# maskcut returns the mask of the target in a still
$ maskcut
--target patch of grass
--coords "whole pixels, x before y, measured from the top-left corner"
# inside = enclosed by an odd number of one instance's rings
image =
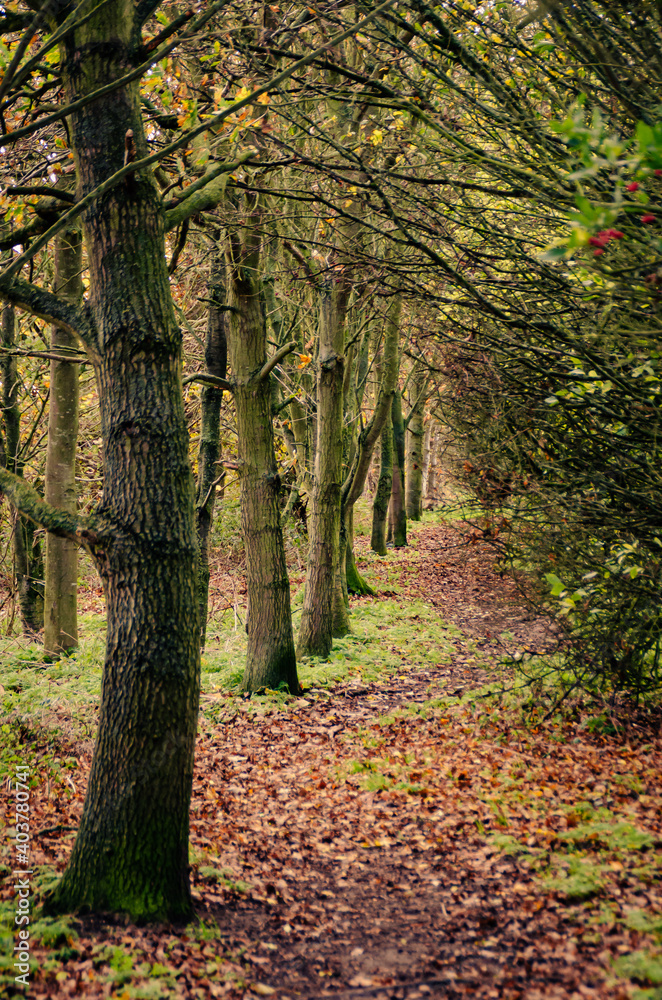
[[[451,639],[462,634],[455,626],[449,625],[422,601],[405,604],[392,600],[363,602],[352,609],[350,634],[335,641],[329,659],[306,658],[298,663],[298,675],[304,691],[314,688],[317,692],[346,681],[365,683],[378,682],[404,669],[449,662],[453,651]],[[244,628],[216,630],[210,638],[202,660],[202,695],[211,695],[221,693],[236,694],[243,678],[246,638]],[[246,707],[246,711],[270,711],[293,703],[287,692],[266,691],[258,696],[253,696]],[[228,709],[228,702],[205,703],[203,697],[203,711],[209,719]],[[231,619],[233,612],[227,612],[226,619]]]
[[[81,644],[72,654],[53,661],[45,660],[43,647],[37,644],[21,645],[13,641],[4,641],[0,665],[0,680],[3,715],[26,722],[32,727],[45,727],[57,730],[66,729],[74,720],[77,733],[91,735],[95,725],[95,713],[99,699],[104,655],[106,622],[104,616],[88,613],[80,616]]]
[[[647,831],[639,830],[627,821],[614,824],[612,816],[610,821],[594,820],[561,832],[557,835],[560,840],[566,841],[576,847],[582,847],[595,849],[602,848],[615,853],[638,851],[646,850],[653,847],[656,839]]]
[[[502,833],[495,833],[489,835],[486,839],[488,843],[494,850],[507,856],[513,856],[524,855],[533,856],[533,852],[526,846],[522,844],[514,837],[508,834]]]
[[[659,986],[662,982],[662,953],[658,951],[641,950],[619,957],[613,964],[613,970],[618,976],[632,980],[642,985]]]
[[[6,781],[14,778],[17,765],[28,766],[30,773],[28,784],[34,788],[42,779],[60,778],[67,771],[78,767],[78,762],[73,758],[63,756],[58,746],[57,737],[46,729],[34,728],[15,719],[0,726],[0,781]]]
[[[345,781],[350,776],[356,775],[362,788],[367,791],[376,792],[391,789],[402,791],[412,795],[425,795],[428,791],[427,785],[420,780],[430,770],[425,770],[427,762],[425,759],[415,761],[406,754],[400,759],[394,756],[387,759],[374,758],[353,761],[344,767],[336,771],[336,777],[339,782]]]
[[[222,932],[215,920],[211,919],[206,921],[200,920],[187,926],[187,930],[196,941],[205,942],[218,941],[222,939]]]
[[[218,869],[210,865],[203,865],[198,868],[198,875],[202,878],[217,882],[230,892],[238,895],[243,894],[249,891],[251,887],[249,883],[239,880],[234,879],[232,872],[226,869]]]
[[[597,864],[586,858],[571,858],[567,861],[565,857],[554,855],[551,860],[551,870],[556,873],[543,877],[543,885],[545,889],[557,892],[561,899],[569,903],[582,902],[593,898],[602,893],[605,887],[604,873],[608,867],[604,865]]]
[[[662,915],[658,914],[654,914],[641,909],[630,910],[623,922],[626,927],[652,936],[657,940],[662,942]]]

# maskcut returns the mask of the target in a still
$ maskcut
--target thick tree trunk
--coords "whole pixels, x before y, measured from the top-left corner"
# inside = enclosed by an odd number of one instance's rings
[[[39,540],[35,536],[35,524],[16,511],[13,518],[13,546],[14,568],[22,628],[26,635],[34,637],[43,627],[43,564]],[[2,408],[4,431],[3,466],[16,475],[23,476],[23,463],[20,456],[20,426],[19,383],[17,357],[9,353],[3,353],[0,363],[2,372]],[[9,349],[15,348],[15,313],[11,306],[2,309],[2,347]]]
[[[104,455],[104,495],[95,523],[104,526],[92,549],[104,583],[108,626],[98,734],[80,829],[66,870],[49,903],[49,909],[126,912],[135,920],[176,920],[192,916],[188,869],[189,810],[199,695],[198,554],[194,517],[194,499],[181,380],[181,335],[174,317],[165,259],[163,205],[149,170],[127,178],[97,199],[82,216],[91,279],[87,314],[92,332],[87,346],[96,363]],[[67,100],[74,100],[121,76],[139,58],[140,32],[130,0],[112,0],[93,9],[65,38],[61,59]],[[70,120],[79,196],[85,195],[121,167],[126,155],[145,156],[138,84],[132,83],[72,114]]]
[[[389,513],[389,539],[395,547],[402,547],[407,545],[407,535],[405,502],[405,431],[402,413],[402,405],[401,394],[398,390],[394,395],[392,411],[393,443],[393,473]]]
[[[425,394],[427,381],[423,370],[418,367],[412,379],[412,407],[408,416],[406,440],[406,518],[417,521],[421,519],[422,515],[423,480],[423,456],[424,412]]]
[[[244,233],[246,243],[231,237],[229,260],[229,348],[236,411],[241,488],[241,512],[246,558],[246,577],[248,596],[248,647],[243,686],[248,691],[285,686],[294,694],[299,690],[291,619],[290,590],[280,518],[279,500],[280,482],[275,458],[271,409],[270,377],[261,374],[266,361],[267,336],[257,273],[260,245],[256,218],[250,218]]]
[[[196,496],[196,524],[200,553],[199,603],[200,607],[200,647],[204,649],[206,638],[210,570],[209,565],[209,546],[218,482],[222,475],[219,460],[221,451],[220,444],[220,414],[223,395],[223,389],[204,384],[201,393],[201,429],[198,456],[198,472]],[[205,367],[209,374],[225,379],[227,375],[227,343],[225,319],[225,263],[223,249],[217,245],[211,252],[208,296],[210,300],[205,345]]]
[[[341,582],[339,560],[341,500],[344,350],[344,320],[347,306],[348,290],[344,282],[323,289],[320,311],[320,329],[317,380],[317,431],[311,515],[309,521],[310,546],[307,570],[305,595],[297,648],[298,655],[327,657],[331,651],[333,635],[348,625]]]
[[[387,532],[387,523],[393,476],[393,430],[391,421],[387,421],[382,431],[380,455],[380,471],[376,491],[373,502],[373,510],[371,540],[371,549],[383,557],[387,554],[386,536]]]
[[[77,505],[75,471],[78,430],[78,364],[51,359],[48,437],[45,483],[45,499],[55,507],[74,513]],[[74,540],[47,533],[45,547],[44,645],[46,652],[57,654],[71,650],[78,645],[77,602],[78,548]],[[82,237],[78,227],[59,234],[55,242],[55,272],[54,291],[77,305],[82,299]],[[51,334],[51,351],[66,356],[67,352],[78,351],[78,344],[70,332],[53,326]]]

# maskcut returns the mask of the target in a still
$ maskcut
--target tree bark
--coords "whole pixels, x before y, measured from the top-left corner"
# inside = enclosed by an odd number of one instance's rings
[[[319,346],[317,373],[317,427],[311,515],[309,521],[309,551],[304,602],[297,648],[298,655],[328,657],[334,635],[348,626],[340,575],[339,559],[341,500],[344,350],[344,322],[349,293],[348,285],[342,279],[336,283],[333,279],[322,290],[320,307]]]
[[[424,409],[427,379],[424,372],[418,364],[412,379],[412,405],[407,421],[406,446],[406,516],[411,520],[419,521],[422,516],[423,477],[423,459]]]
[[[342,492],[342,515],[345,529],[343,533],[346,539],[346,583],[348,590],[357,593],[374,593],[357,571],[353,551],[353,509],[364,488],[374,448],[391,416],[399,369],[399,354],[398,345],[401,307],[400,298],[396,297],[392,302],[385,324],[385,332],[382,356],[377,366],[379,376],[374,410],[371,419],[358,436],[355,451],[355,460]]]
[[[427,446],[424,450],[424,496],[427,501],[435,498],[436,482],[437,449],[438,439],[438,429],[436,420],[432,417],[430,417],[426,434]]]
[[[175,321],[165,260],[163,204],[150,171],[142,171],[111,188],[91,203],[82,217],[91,279],[86,314],[87,347],[96,367],[101,413],[104,466],[104,495],[95,521],[104,531],[87,536],[105,587],[108,628],[98,734],[80,828],[66,871],[46,906],[52,911],[90,910],[128,913],[135,921],[188,919],[192,913],[188,868],[189,810],[199,695],[198,557],[194,517],[194,497],[182,393],[181,334]],[[139,58],[140,32],[131,0],[111,0],[95,8],[63,39],[61,55],[66,100],[74,100],[121,76]],[[145,156],[147,148],[141,122],[139,87],[133,82],[71,114],[71,137],[80,199],[121,168],[126,155]]]
[[[395,547],[402,547],[407,545],[407,533],[405,503],[405,430],[402,412],[402,403],[401,394],[398,390],[394,396],[392,410],[392,421],[394,446],[393,453],[393,473],[390,504],[389,509],[389,539]]]
[[[373,510],[371,540],[371,549],[383,557],[387,554],[386,538],[387,534],[387,523],[392,486],[393,472],[393,429],[391,421],[387,421],[382,431],[381,439],[380,471],[376,491],[373,502]]]
[[[51,360],[48,436],[45,483],[45,498],[48,503],[73,513],[77,506],[75,470],[78,429],[78,364],[70,362]],[[44,645],[46,652],[56,655],[74,648],[78,645],[77,602],[78,547],[73,540],[47,533],[45,547]],[[77,227],[59,234],[55,241],[55,272],[54,291],[73,303],[79,304],[82,299],[82,235]],[[51,351],[56,354],[78,351],[78,343],[71,333],[54,326],[51,333]]]
[[[22,628],[24,633],[32,638],[43,628],[43,564],[39,540],[35,536],[35,524],[16,510],[13,519],[13,546],[14,568]],[[3,466],[16,475],[23,477],[23,462],[20,455],[20,417],[19,390],[20,386],[16,356],[9,353],[3,353],[1,362],[2,372],[2,407],[5,436]],[[15,313],[12,307],[6,306],[2,312],[2,346],[10,350],[15,346]]]
[[[248,595],[247,633],[248,645],[243,687],[248,691],[285,686],[293,693],[299,692],[292,628],[290,590],[280,518],[279,500],[280,482],[275,458],[271,409],[270,374],[265,375],[267,336],[258,275],[260,244],[257,213],[247,219],[245,228],[229,240],[229,348],[234,388],[241,486],[241,512],[246,558],[246,579]]]
[[[210,571],[209,566],[210,535],[213,519],[217,488],[223,475],[219,462],[221,452],[220,443],[220,418],[223,390],[215,386],[203,384],[201,395],[201,429],[198,456],[198,471],[196,495],[196,527],[200,551],[199,584],[200,630],[200,648],[204,650],[206,639]],[[211,252],[208,296],[210,300],[205,345],[205,362],[206,372],[219,378],[227,379],[227,347],[225,301],[225,263],[223,249],[217,244]],[[215,239],[220,241],[220,233],[216,232]]]

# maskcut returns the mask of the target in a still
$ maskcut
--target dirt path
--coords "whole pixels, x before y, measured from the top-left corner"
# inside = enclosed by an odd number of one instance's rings
[[[474,548],[451,553],[459,537],[446,527],[418,533],[415,546],[399,555],[382,568],[364,552],[372,579],[382,571],[404,598],[424,599],[464,628],[452,663],[390,676],[380,684],[347,684],[331,692],[313,689],[288,707],[257,714],[249,702],[228,698],[212,722],[202,716],[192,814],[193,875],[196,904],[204,926],[182,933],[169,928],[136,930],[92,921],[81,922],[74,955],[37,979],[34,997],[111,996],[127,1000],[135,996],[321,998],[499,997],[508,1000],[616,998],[630,995],[610,977],[611,962],[641,944],[642,936],[622,923],[634,908],[662,910],[657,880],[662,809],[657,790],[661,748],[655,742],[637,750],[572,727],[515,731],[509,718],[484,705],[435,705],[444,695],[470,690],[489,676],[485,664],[509,642],[515,648],[551,641],[544,625],[512,602],[510,586],[491,571],[489,553]],[[557,866],[560,890],[539,875],[568,835],[602,810],[616,810],[650,838],[630,861],[615,849],[602,854],[595,889],[577,897],[563,890],[564,866]],[[86,759],[66,806],[58,788],[47,802],[49,825],[74,824],[82,802]],[[58,831],[41,838],[44,859],[63,864],[66,841]],[[482,664],[465,654],[469,645],[484,649]],[[499,836],[520,845],[518,853],[504,853]],[[649,878],[633,873],[643,861],[653,865]],[[119,954],[128,956],[127,977],[122,981]]]

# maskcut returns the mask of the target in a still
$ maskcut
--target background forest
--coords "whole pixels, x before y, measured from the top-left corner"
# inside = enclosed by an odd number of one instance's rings
[[[249,588],[260,588],[267,560],[279,560],[280,592],[254,594],[247,686],[296,682],[283,557],[254,535],[267,507],[271,524],[307,513],[312,533],[312,558],[342,530],[342,553],[322,557],[339,565],[341,597],[315,624],[311,610],[332,599],[324,582],[310,580],[299,651],[327,654],[332,635],[346,631],[347,544],[350,591],[362,592],[352,557],[352,510],[380,450],[381,470],[374,508],[373,549],[385,553],[386,497],[392,492],[390,532],[397,546],[405,539],[404,516],[420,517],[424,442],[443,441],[447,463],[486,506],[500,508],[483,526],[508,562],[532,574],[569,639],[567,653],[581,684],[598,683],[639,693],[657,687],[659,659],[659,510],[657,498],[657,396],[658,198],[662,165],[655,84],[660,42],[656,5],[577,4],[535,8],[500,3],[390,9],[354,33],[360,10],[333,7],[315,16],[268,6],[207,8],[180,21],[161,5],[146,23],[138,71],[146,148],[164,199],[169,285],[184,340],[184,400],[197,493],[197,527],[205,559],[217,491],[225,486],[224,467],[241,480],[244,532],[250,537]],[[29,15],[7,9],[4,92],[4,247],[11,272],[79,301],[88,283],[84,253],[78,244],[72,153],[63,109],[56,42],[18,32]],[[91,512],[102,493],[101,438],[93,371],[56,360],[78,347],[70,331],[50,333],[33,302],[33,317],[16,321],[10,304],[3,314],[4,464],[59,502]],[[5,564],[20,593],[23,624],[30,631],[41,623],[44,541],[27,520],[16,533],[5,506]],[[80,369],[82,409],[75,478],[54,485],[66,462],[73,469],[77,411],[72,399]],[[73,619],[47,628],[46,648],[75,644]],[[243,398],[258,369],[263,372],[260,403]],[[63,429],[51,432],[46,458],[49,394]],[[255,468],[244,469],[245,452],[255,452]],[[327,356],[344,356],[331,372]]]
[[[520,599],[547,619],[554,646],[518,655],[517,678],[545,720],[578,690],[615,710],[655,707],[661,667],[662,499],[659,456],[662,139],[662,12],[654,0],[624,4],[603,0],[353,4],[201,3],[186,9],[168,0],[84,0],[80,3],[17,1],[0,7],[0,297],[2,301],[0,471],[0,628],[12,666],[81,654],[98,663],[101,649],[87,627],[79,652],[77,580],[103,594],[107,628],[99,730],[81,826],[65,874],[46,901],[52,913],[82,909],[129,914],[135,921],[191,917],[188,869],[189,806],[200,691],[200,654],[213,659],[239,621],[247,636],[243,674],[230,677],[245,693],[302,692],[300,673],[320,666],[352,631],[351,595],[374,596],[377,584],[356,557],[355,520],[378,557],[404,546],[426,503],[464,521],[466,538],[492,547],[496,567],[520,587]],[[247,606],[218,602],[209,578],[231,549],[243,553]],[[306,574],[292,613],[288,561]],[[145,860],[159,857],[157,877]]]

